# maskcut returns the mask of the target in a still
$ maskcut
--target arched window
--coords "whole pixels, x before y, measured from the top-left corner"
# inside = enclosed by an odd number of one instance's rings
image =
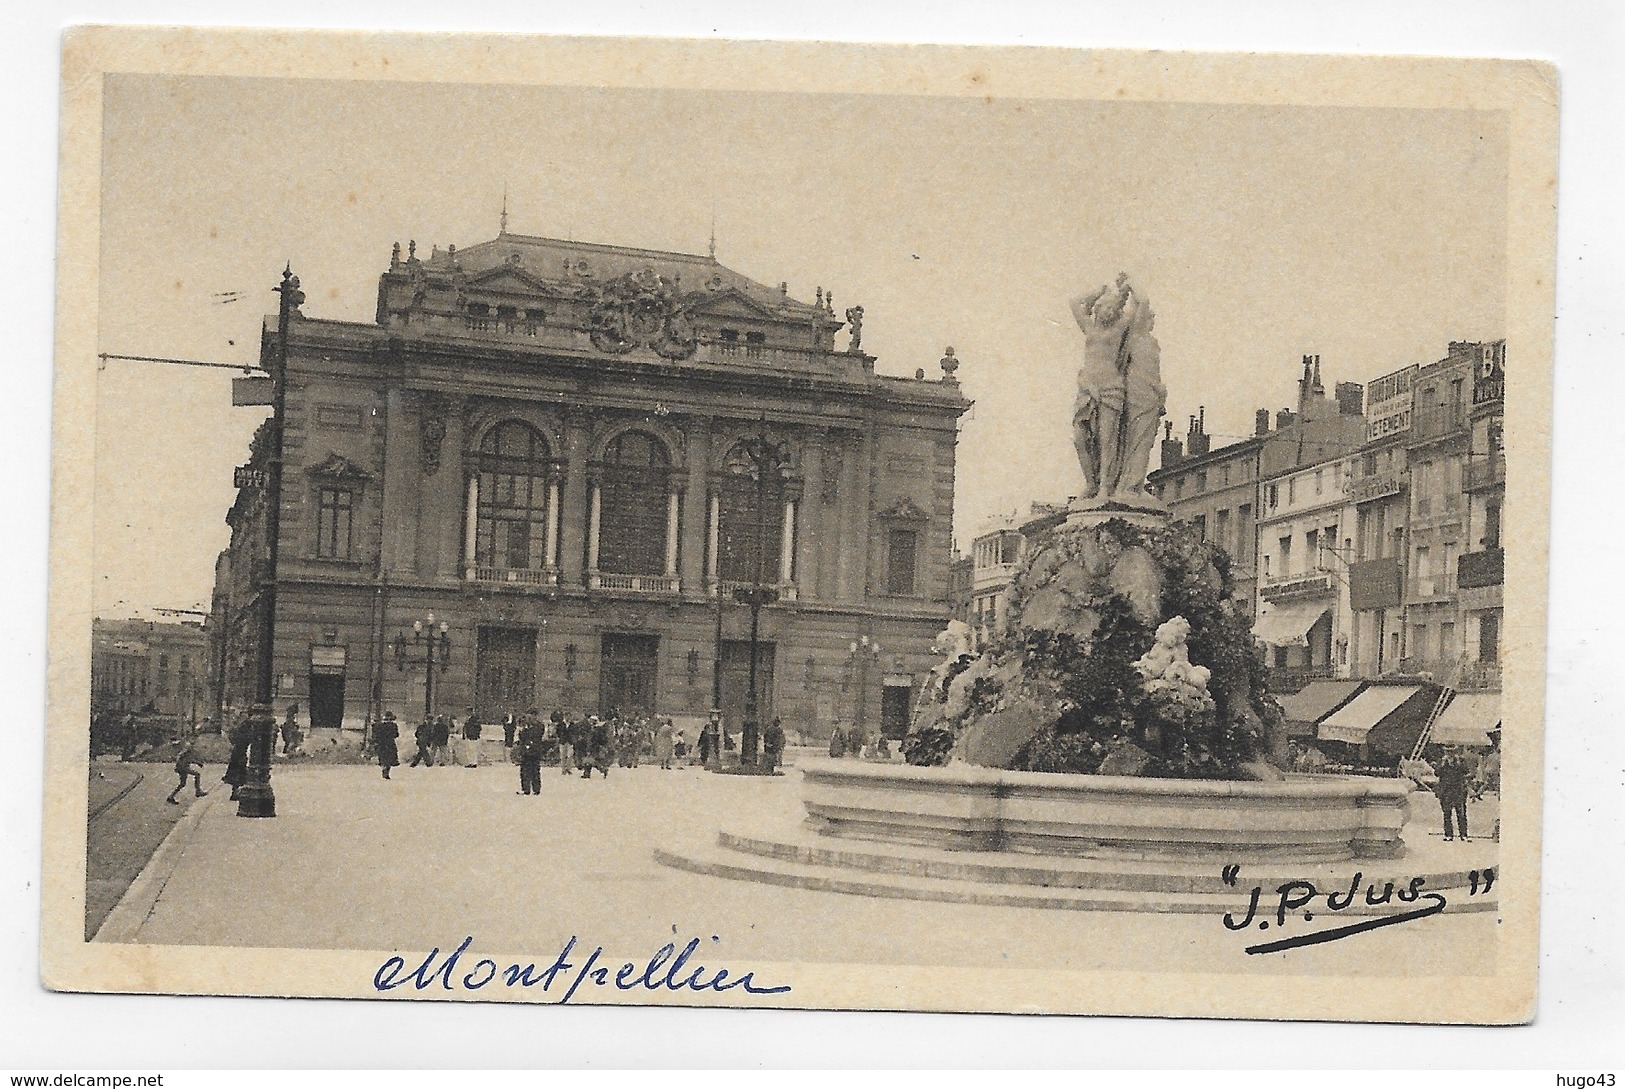
[[[491,429],[482,440],[478,454],[476,561],[479,567],[512,570],[539,569],[550,565],[551,559],[546,553],[549,451],[544,435],[522,421],[506,421]]]
[[[767,461],[764,473],[752,453],[754,444],[747,440],[734,445],[723,462],[723,471],[719,485],[718,572],[720,578],[727,581],[754,582],[760,577],[766,584],[779,581],[785,502],[784,477],[778,451],[769,448],[764,451]]]
[[[616,437],[606,447],[599,469],[600,518],[596,569],[608,573],[632,575],[659,575],[665,573],[666,564],[671,466],[664,446],[651,434],[630,430]]]

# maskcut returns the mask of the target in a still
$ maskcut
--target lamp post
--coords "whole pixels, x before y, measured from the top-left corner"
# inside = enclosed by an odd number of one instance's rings
[[[289,325],[291,313],[305,301],[299,280],[287,265],[275,290],[280,295],[276,359],[272,382],[272,412],[264,496],[265,512],[266,553],[259,595],[261,608],[255,703],[248,716],[247,728],[250,732],[245,781],[238,791],[239,817],[275,817],[275,795],[270,781],[277,725],[272,705],[274,694],[274,643],[278,568]]]
[[[405,672],[408,666],[422,664],[425,669],[425,686],[423,711],[424,721],[432,721],[434,709],[436,665],[442,673],[447,671],[450,653],[449,626],[444,620],[437,622],[431,611],[424,620],[414,620],[410,636],[403,629],[391,643],[398,671]],[[421,651],[421,660],[408,658],[415,651]]]
[[[856,675],[855,722],[861,733],[867,736],[867,703],[869,684],[869,666],[878,661],[882,652],[879,641],[862,634],[858,640],[850,643],[846,664]]]
[[[735,447],[736,457],[729,460],[728,471],[736,476],[749,476],[755,484],[755,525],[752,585],[735,589],[735,600],[750,607],[749,655],[746,708],[741,741],[740,762],[743,768],[756,768],[760,734],[758,672],[759,660],[760,613],[764,606],[775,603],[780,596],[777,588],[767,584],[765,562],[766,508],[770,476],[775,483],[781,483],[786,451],[766,433],[765,417],[757,434],[742,441]]]

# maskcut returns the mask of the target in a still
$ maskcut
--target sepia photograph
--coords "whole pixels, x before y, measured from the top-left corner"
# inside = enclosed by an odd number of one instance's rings
[[[555,1003],[1111,1014],[1509,1024],[1534,1016],[1541,839],[1557,94],[1553,70],[1535,61],[1115,53],[1056,50],[81,28],[65,36],[43,949],[50,989]]]

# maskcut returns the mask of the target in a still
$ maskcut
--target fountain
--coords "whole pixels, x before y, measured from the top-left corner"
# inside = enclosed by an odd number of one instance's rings
[[[801,762],[804,826],[777,839],[724,831],[705,853],[659,853],[671,865],[729,876],[864,894],[1114,910],[1207,910],[1234,897],[1220,880],[1225,867],[1243,864],[1307,876],[1344,861],[1401,859],[1411,784],[1404,779],[1286,774],[1273,762],[1284,748],[1280,709],[1266,691],[1264,669],[1251,634],[1251,604],[1234,596],[1228,557],[1146,492],[1144,475],[1165,404],[1152,308],[1124,275],[1070,304],[1085,341],[1073,419],[1074,446],[1087,484],[1063,523],[1037,539],[1011,584],[1006,627],[982,655],[973,657],[951,626],[937,641],[945,660],[926,682],[901,765],[820,758]],[[1459,875],[1437,874],[1429,887],[1449,887]]]

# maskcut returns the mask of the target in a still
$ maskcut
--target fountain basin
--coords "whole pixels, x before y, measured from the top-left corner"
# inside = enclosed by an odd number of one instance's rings
[[[1006,851],[1078,857],[1233,863],[1280,860],[1313,861],[1403,857],[1403,831],[1411,787],[1410,781],[1351,776],[1292,776],[1276,782],[1184,780],[1009,771],[961,764],[930,768],[814,757],[800,762],[808,826],[823,834],[848,838],[907,843],[961,851]]]

